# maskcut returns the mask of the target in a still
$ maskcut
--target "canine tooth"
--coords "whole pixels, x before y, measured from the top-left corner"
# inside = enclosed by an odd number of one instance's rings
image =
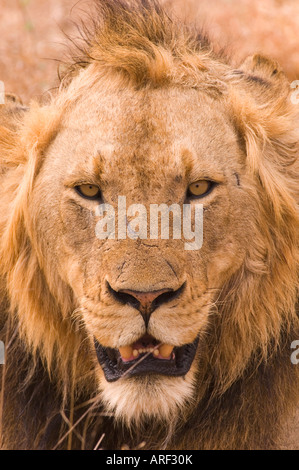
[[[122,346],[124,347],[119,347],[119,351],[121,355],[121,357],[125,359],[129,359],[132,355],[133,351],[133,348],[130,346]]]
[[[153,355],[157,357],[158,355],[159,357],[159,350],[158,349],[154,349],[153,354]]]
[[[138,357],[139,353],[137,349],[136,349],[134,350],[133,351],[133,355],[134,357]]]
[[[159,349],[160,355],[164,358],[168,358],[170,357],[173,350],[173,346],[167,344],[163,344]]]

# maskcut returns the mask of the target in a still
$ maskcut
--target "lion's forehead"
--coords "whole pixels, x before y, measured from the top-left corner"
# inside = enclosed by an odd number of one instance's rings
[[[89,165],[92,171],[95,164],[108,174],[111,170],[121,172],[124,176],[134,168],[141,174],[153,170],[153,164],[159,162],[155,169],[159,174],[167,171],[169,175],[184,177],[187,167],[194,167],[200,162],[207,171],[219,170],[224,173],[230,165],[230,159],[234,161],[239,152],[236,135],[224,105],[194,90],[163,89],[111,94],[107,97],[99,92],[83,98],[75,106],[65,117],[61,133],[60,156],[64,149],[69,162],[68,168],[74,169],[79,164]]]
[[[192,136],[195,129],[199,131],[205,128],[210,129],[210,133],[217,135],[221,132],[228,132],[225,125],[225,113],[224,104],[192,89],[160,89],[156,90],[140,91],[136,90],[132,93],[113,93],[107,96],[100,93],[90,93],[91,96],[84,96],[66,117],[67,126],[75,130],[85,131],[95,127],[101,128],[103,134],[102,138],[107,141],[108,137],[113,142],[123,144],[128,141],[128,136],[132,140],[136,139],[159,141],[173,140],[174,134],[177,135],[183,132],[187,136]]]

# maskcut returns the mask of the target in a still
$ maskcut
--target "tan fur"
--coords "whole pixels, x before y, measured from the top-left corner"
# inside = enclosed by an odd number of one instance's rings
[[[94,396],[106,413],[115,414],[115,426],[123,422],[131,431],[123,436],[105,424],[107,447],[119,447],[122,439],[132,440],[132,446],[145,437],[148,448],[270,448],[279,446],[283,425],[298,407],[299,367],[290,363],[291,342],[299,338],[298,319],[295,308],[298,292],[298,111],[290,100],[288,83],[277,64],[259,55],[249,58],[235,71],[224,58],[215,56],[206,40],[196,37],[190,29],[171,21],[155,2],[111,1],[99,2],[100,19],[86,41],[84,53],[69,70],[56,97],[46,106],[33,105],[21,120],[12,113],[10,123],[6,118],[0,132],[1,163],[4,175],[1,180],[0,220],[3,297],[7,310],[1,322],[9,329],[18,329],[7,371],[7,390],[14,394],[14,388],[29,390],[33,374],[42,374],[44,383],[54,384],[58,413]],[[135,203],[184,203],[187,185],[202,178],[208,178],[220,182],[213,192],[201,201],[204,205],[204,244],[200,251],[184,251],[184,240],[98,240],[95,235],[95,201],[84,200],[74,192],[73,185],[87,182],[100,185],[106,202],[116,205],[118,195],[126,195],[128,205]],[[135,308],[118,304],[107,291],[106,281],[115,289],[154,291],[165,287],[177,290],[185,281],[186,289],[178,299],[157,309],[151,317],[147,331],[162,342],[180,346],[193,341],[200,332],[200,340],[195,361],[185,378],[140,377],[107,384],[95,357],[93,336],[105,347],[118,348],[132,343],[146,333],[144,321]],[[3,444],[5,448],[52,448],[57,441],[64,448],[66,440],[59,441],[60,425],[47,440],[51,420],[37,423],[26,438],[16,428],[14,410],[18,396],[13,399],[7,395],[4,401],[10,421],[4,429]],[[56,412],[45,400],[41,411],[31,403],[26,406],[25,423]],[[24,355],[31,368],[9,383],[15,361]],[[86,446],[92,446],[103,427],[101,419],[94,426]]]

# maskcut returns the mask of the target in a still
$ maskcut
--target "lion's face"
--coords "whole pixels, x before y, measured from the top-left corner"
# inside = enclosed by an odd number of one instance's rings
[[[43,264],[51,267],[71,288],[75,295],[78,308],[75,315],[83,320],[95,360],[97,352],[102,366],[97,363],[98,384],[104,401],[117,415],[128,420],[145,415],[165,416],[192,398],[201,340],[209,324],[210,313],[224,283],[242,264],[255,210],[253,199],[249,195],[251,187],[244,169],[244,153],[223,102],[212,99],[194,90],[170,90],[150,90],[103,93],[96,91],[78,102],[66,117],[57,137],[48,150],[41,170],[35,182],[30,209],[31,218],[37,229],[38,242]],[[118,196],[126,196],[126,205],[143,204],[148,210],[150,204],[203,204],[203,244],[200,250],[186,250],[184,239],[115,239],[102,240],[96,236],[97,208],[103,201],[117,208]],[[213,181],[213,188],[197,200],[187,195],[189,184],[202,180]],[[84,184],[99,186],[101,198],[89,199],[82,197],[75,188]],[[132,364],[134,368],[121,377]]]

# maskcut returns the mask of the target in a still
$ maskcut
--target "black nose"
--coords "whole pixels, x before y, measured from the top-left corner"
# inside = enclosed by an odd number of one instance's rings
[[[147,326],[151,315],[156,309],[165,303],[167,303],[178,297],[183,291],[185,288],[185,283],[177,290],[166,288],[160,290],[154,291],[139,291],[128,289],[122,289],[117,291],[112,288],[109,283],[107,283],[109,291],[114,298],[121,303],[129,305],[137,309],[141,314]]]

